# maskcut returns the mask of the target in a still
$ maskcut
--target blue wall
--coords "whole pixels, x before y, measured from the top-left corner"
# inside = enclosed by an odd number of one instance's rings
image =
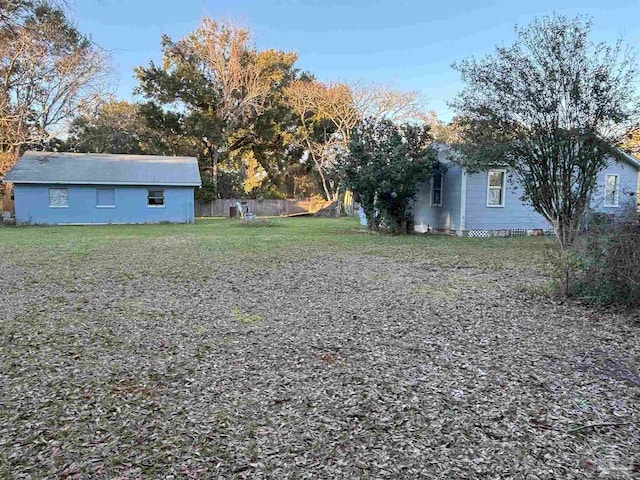
[[[456,164],[448,161],[446,153],[440,152],[438,160],[449,167],[444,177],[442,207],[431,206],[431,183],[427,182],[419,185],[414,206],[415,231],[425,232],[428,228],[452,231],[460,231],[460,214],[461,190],[466,181],[466,191],[464,231],[475,230],[550,229],[551,225],[528,205],[523,203],[521,199],[523,191],[510,177],[508,171],[505,191],[504,206],[487,207],[488,172],[469,174]],[[591,206],[594,210],[619,215],[626,209],[636,207],[639,177],[638,168],[626,162],[618,163],[611,160],[608,166],[598,177],[598,185],[592,196]],[[604,206],[605,179],[608,174],[619,174],[619,190],[618,205],[614,207]]]
[[[22,224],[61,224],[70,223],[93,224],[124,223],[151,223],[166,222],[185,223],[194,221],[194,187],[163,187],[90,185],[54,185],[14,184],[14,190],[16,222]],[[68,208],[49,207],[49,187],[60,188],[68,188]],[[115,188],[115,207],[98,207],[96,188]],[[164,189],[164,207],[147,207],[147,189]]]
[[[448,169],[443,176],[442,199],[442,206],[431,206],[432,185],[431,181],[419,184],[414,205],[414,217],[415,231],[424,232],[429,228],[443,230],[459,230],[460,226],[460,209],[462,168],[458,164],[447,161],[445,153],[440,152],[438,156],[439,161]]]
[[[547,229],[551,228],[550,224],[530,206],[522,203],[522,189],[513,183],[507,171],[506,189],[503,207],[487,207],[488,171],[467,175],[466,220],[466,230],[492,230],[515,229]]]
[[[611,160],[607,168],[602,171],[598,176],[598,185],[591,198],[591,208],[600,212],[618,215],[622,213],[625,209],[636,206],[638,202],[637,196],[638,188],[638,169],[627,162],[622,162],[618,163]],[[619,175],[619,182],[618,207],[609,207],[604,205],[605,183],[605,179],[607,174],[615,174]]]

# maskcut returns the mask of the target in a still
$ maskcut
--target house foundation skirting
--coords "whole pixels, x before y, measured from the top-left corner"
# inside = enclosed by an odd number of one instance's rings
[[[483,229],[471,229],[466,231],[461,232],[461,236],[484,238],[491,237],[507,237],[530,236],[537,236],[554,235],[554,229],[499,229],[495,230]]]
[[[423,224],[421,225],[415,225],[415,231],[416,233],[453,235],[476,238],[501,237],[537,236],[554,235],[554,229],[481,229],[457,230],[438,228]]]

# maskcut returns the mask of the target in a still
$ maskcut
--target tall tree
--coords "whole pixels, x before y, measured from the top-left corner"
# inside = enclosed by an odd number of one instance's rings
[[[3,19],[0,29],[0,151],[17,157],[25,148],[45,141],[56,133],[64,129],[74,114],[93,103],[106,90],[109,70],[104,54],[84,35],[73,26],[63,11],[53,3],[45,0],[33,1],[21,1],[14,0],[0,4],[0,15]]]
[[[161,67],[151,63],[148,67],[135,69],[140,83],[139,90],[151,101],[144,111],[150,123],[161,125],[168,110],[174,115],[169,120],[186,133],[193,145],[200,145],[207,150],[201,157],[215,186],[218,180],[218,165],[224,165],[229,172],[245,170],[253,160],[257,160],[268,174],[274,174],[273,163],[278,163],[282,151],[283,131],[278,127],[287,121],[288,111],[282,108],[280,89],[295,75],[294,64],[297,57],[295,53],[272,50],[258,51],[253,45],[249,31],[231,23],[204,18],[200,26],[192,33],[176,43],[165,35],[162,40],[164,56]]]
[[[328,86],[311,79],[303,79],[291,83],[286,89],[285,93],[288,104],[297,117],[298,123],[296,134],[293,138],[304,151],[304,160],[311,160],[320,179],[326,200],[335,200],[337,196],[337,182],[332,174],[335,166],[335,152],[338,146],[344,141],[338,130],[339,125],[345,126],[340,117],[334,118],[330,115],[336,111],[348,111],[352,104],[350,96],[345,95],[346,91],[341,87],[342,96],[331,91],[334,87]],[[341,105],[329,105],[330,102],[341,102]],[[353,125],[345,125],[350,129]]]
[[[126,153],[131,154],[150,153],[145,147],[148,142],[149,130],[144,119],[140,113],[138,105],[124,101],[119,101],[112,98],[98,105],[92,111],[81,114],[74,119],[69,127],[67,143],[68,147],[74,151],[101,153]]]
[[[425,101],[417,91],[401,91],[389,85],[381,83],[358,82],[349,85],[355,109],[359,114],[360,120],[367,118],[376,122],[385,119],[397,123],[416,121],[423,122],[428,113],[425,108]]]
[[[295,113],[299,122],[296,138],[306,154],[312,161],[320,178],[325,196],[329,200],[338,200],[339,194],[338,187],[339,183],[336,168],[336,159],[348,150],[352,134],[355,128],[366,118],[375,123],[384,119],[396,122],[418,119],[421,111],[421,99],[417,93],[398,91],[386,85],[371,83],[356,83],[352,85],[341,83],[331,83],[327,84],[310,79],[301,79],[287,86],[285,94],[290,107]]]
[[[634,60],[627,54],[620,42],[613,45],[595,44],[590,41],[591,22],[581,17],[572,19],[555,15],[538,19],[525,28],[516,28],[518,37],[514,45],[498,48],[494,54],[479,60],[472,58],[453,65],[461,74],[465,87],[452,104],[459,117],[463,151],[470,167],[485,168],[491,165],[507,165],[511,167],[516,181],[523,187],[525,199],[554,226],[557,239],[562,248],[571,246],[577,234],[579,218],[588,207],[590,194],[595,186],[598,174],[618,152],[613,146],[622,131],[638,114],[638,99],[633,88],[636,72]]]

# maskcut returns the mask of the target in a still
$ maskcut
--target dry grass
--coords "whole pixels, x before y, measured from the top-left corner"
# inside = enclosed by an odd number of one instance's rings
[[[240,228],[230,221],[214,221],[188,226],[0,229],[0,300],[4,310],[0,326],[0,477],[5,478],[325,478],[632,478],[640,469],[639,330],[629,317],[528,295],[527,288],[546,282],[539,272],[546,245],[542,239],[458,239],[416,236],[410,238],[357,235],[352,221],[300,220],[278,221],[278,228]]]

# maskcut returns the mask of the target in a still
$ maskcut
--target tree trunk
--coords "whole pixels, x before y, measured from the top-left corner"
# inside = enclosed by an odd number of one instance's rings
[[[402,218],[401,222],[400,223],[400,233],[404,235],[408,234],[407,233],[407,230],[408,222],[406,218]]]
[[[367,219],[368,227],[370,230],[374,231],[378,231],[379,227],[378,221],[375,216],[375,214],[371,214],[369,215],[365,213]]]
[[[2,201],[0,204],[0,213],[4,211],[8,211],[13,214],[15,213],[14,208],[14,203],[11,197],[12,197],[13,185],[11,184],[4,184],[4,191]]]
[[[558,268],[558,278],[561,294],[566,297],[570,296],[571,278],[571,274],[573,269],[572,254],[572,247],[577,235],[577,226],[576,222],[565,218],[556,218],[552,223],[554,227],[556,240],[558,244],[560,251],[557,268]]]
[[[220,155],[217,149],[211,152],[211,178],[215,191],[216,198],[220,198],[218,187],[218,167],[219,159]]]

